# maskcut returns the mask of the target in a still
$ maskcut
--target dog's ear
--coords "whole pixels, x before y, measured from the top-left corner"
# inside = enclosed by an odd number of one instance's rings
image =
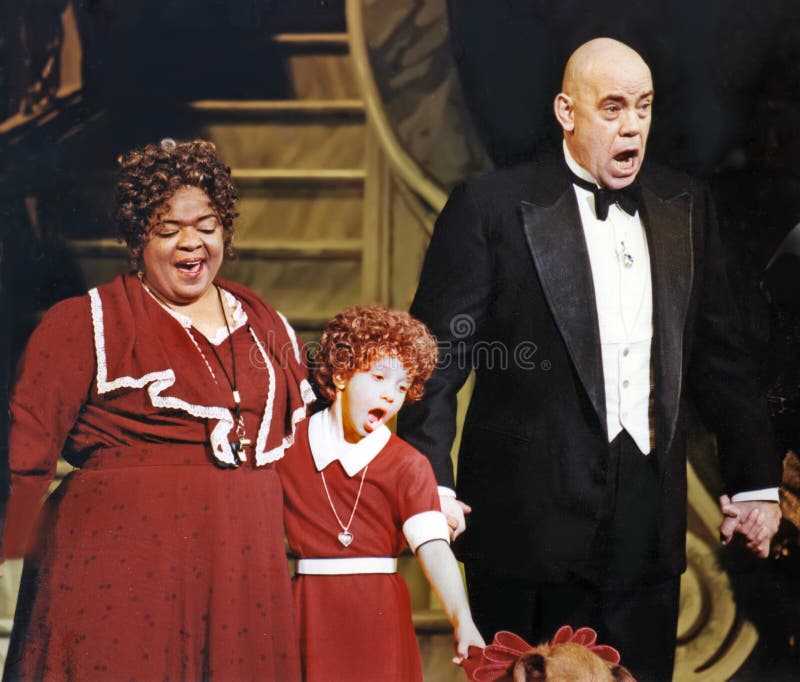
[[[515,665],[513,669],[513,678],[514,682],[534,682],[540,680],[546,680],[546,664],[544,656],[538,653],[530,652],[520,657]]]
[[[631,674],[624,666],[617,664],[609,666],[612,677],[615,682],[636,682],[635,678]]]

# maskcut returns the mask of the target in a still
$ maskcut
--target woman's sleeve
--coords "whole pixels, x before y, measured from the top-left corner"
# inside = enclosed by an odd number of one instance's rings
[[[7,558],[24,556],[28,550],[42,500],[55,473],[58,458],[82,408],[88,397],[95,369],[91,322],[88,297],[64,300],[48,311],[32,335],[18,367],[17,379],[10,399],[9,460],[10,488],[2,540],[2,557]]]

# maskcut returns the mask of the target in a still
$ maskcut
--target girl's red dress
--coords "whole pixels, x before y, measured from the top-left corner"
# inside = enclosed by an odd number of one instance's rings
[[[95,291],[95,296],[66,300],[49,311],[30,340],[12,398],[10,453],[12,483],[2,549],[5,557],[27,555],[6,669],[6,679],[45,680],[299,680],[300,672],[288,570],[283,544],[282,492],[274,466],[264,461],[279,457],[292,438],[292,421],[304,413],[296,342],[280,317],[247,290],[230,283],[221,284],[241,303],[249,322],[232,333],[247,432],[264,465],[257,466],[253,447],[247,462],[235,469],[220,468],[225,456],[225,420],[218,419],[232,405],[230,389],[208,341],[197,331],[192,332],[218,378],[214,382],[199,352],[180,323],[145,292],[135,277],[125,276]],[[80,469],[70,473],[44,506],[37,533],[32,527],[41,501],[61,454]],[[227,338],[215,348],[230,373],[231,348]],[[261,341],[270,363],[255,348],[253,332]],[[278,358],[282,346],[295,359]]]
[[[422,680],[420,654],[413,627],[409,593],[403,578],[397,574],[361,574],[328,576],[300,575],[293,579],[294,600],[298,623],[304,679],[308,682],[405,681]],[[350,530],[354,538],[347,548],[336,538],[341,530],[333,514],[311,454],[308,435],[309,420],[298,426],[295,443],[278,466],[285,494],[285,523],[290,549],[300,558],[397,557],[406,545],[402,529],[404,523],[415,515],[440,511],[436,482],[428,460],[409,444],[394,435],[369,464],[362,492]],[[328,489],[339,516],[346,523],[352,509],[361,479],[361,471],[349,478],[338,460],[324,468]],[[444,518],[430,539],[447,535]]]

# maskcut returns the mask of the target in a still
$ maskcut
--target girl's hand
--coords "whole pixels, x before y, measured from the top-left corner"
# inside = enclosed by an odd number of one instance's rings
[[[467,657],[469,647],[473,646],[481,649],[485,647],[485,643],[472,620],[468,619],[465,623],[459,623],[455,628],[454,632],[457,654],[453,659],[454,663],[459,664],[463,658]]]

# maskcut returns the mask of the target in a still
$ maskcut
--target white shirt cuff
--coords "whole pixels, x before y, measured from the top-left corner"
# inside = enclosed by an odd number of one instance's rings
[[[426,511],[414,515],[405,521],[402,529],[405,537],[412,552],[416,552],[417,548],[426,542],[437,539],[442,539],[449,543],[449,529],[446,518],[442,512],[438,511]]]
[[[437,486],[438,490],[438,494],[441,496],[453,497],[453,498],[457,497],[456,492],[452,489],[448,487],[444,486]]]
[[[738,493],[733,495],[731,499],[732,503],[751,501],[761,501],[780,502],[779,489],[777,487],[773,488],[762,489]]]

